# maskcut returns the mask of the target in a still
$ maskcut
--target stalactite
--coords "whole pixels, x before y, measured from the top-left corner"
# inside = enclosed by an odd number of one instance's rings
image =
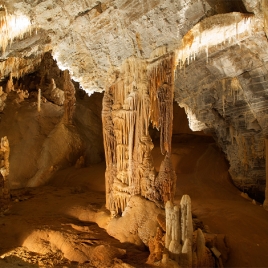
[[[192,55],[196,55],[202,51],[205,51],[206,57],[206,61],[208,64],[209,53],[209,49],[215,46],[222,44],[226,45],[226,40],[229,40],[229,45],[233,42],[238,42],[242,40],[247,35],[251,35],[251,29],[254,22],[254,16],[251,14],[243,14],[234,12],[232,13],[215,15],[205,19],[197,24],[183,37],[181,45],[177,51],[176,56],[176,65],[179,65],[181,69],[186,63],[190,64],[190,61],[196,57]]]
[[[151,112],[150,116],[153,127],[160,129],[160,145],[162,154],[165,154],[166,152],[171,153],[172,126],[173,122],[173,97],[174,87],[173,89],[175,67],[174,62],[174,56],[175,55],[171,54],[160,60],[157,64],[153,64],[148,68],[149,84],[150,94],[151,108]]]
[[[41,53],[36,55],[34,59],[32,58],[26,58],[10,57],[5,60],[0,62],[0,76],[3,80],[3,78],[9,76],[11,72],[13,77],[18,79],[28,73],[35,72],[36,68],[40,63],[42,59],[42,55]]]
[[[73,116],[75,109],[75,104],[76,100],[75,95],[75,89],[73,84],[68,70],[66,70],[63,72],[64,78],[64,82],[63,86],[64,92],[64,123],[67,125],[71,125],[73,122]]]
[[[7,209],[9,200],[10,200],[10,193],[8,181],[7,176],[8,178],[9,172],[9,157],[10,151],[9,142],[6,136],[2,138],[1,137],[0,152],[0,192],[0,201],[1,209]]]
[[[1,38],[0,45],[2,49],[2,52],[5,52],[7,46],[12,43],[12,42],[16,37],[21,38],[23,38],[24,34],[27,33],[31,33],[31,22],[29,18],[25,15],[21,14],[9,14],[6,7],[5,6],[1,4],[0,7],[1,11],[0,12],[0,36]]]
[[[9,78],[8,82],[7,80],[6,89],[6,93],[8,94],[12,91],[14,91],[14,87],[12,73],[10,73]]]
[[[233,98],[233,104],[235,104],[239,92],[242,88],[239,81],[237,77],[233,77],[231,81],[231,95]]]
[[[105,91],[103,99],[102,119],[103,125],[103,134],[105,154],[106,164],[105,180],[106,192],[106,207],[111,210],[111,206],[110,202],[112,191],[113,180],[116,175],[114,171],[116,166],[112,164],[116,162],[116,142],[114,134],[114,128],[112,120],[112,116],[111,114],[113,102],[113,97],[112,93],[114,88],[110,88]]]

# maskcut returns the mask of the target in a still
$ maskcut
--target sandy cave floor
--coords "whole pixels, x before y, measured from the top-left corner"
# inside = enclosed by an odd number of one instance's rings
[[[103,163],[80,169],[71,168],[58,172],[51,184],[38,188],[29,188],[12,191],[12,200],[10,209],[0,217],[0,267],[150,267],[145,264],[149,250],[137,248],[129,244],[123,244],[108,235],[106,231],[98,226],[94,221],[95,212],[100,210],[103,214],[103,221],[107,220],[108,215],[105,206],[104,178],[105,164]],[[229,259],[224,267],[268,267],[268,212],[264,210],[260,204],[254,205],[251,201],[241,197],[240,192],[230,182],[228,174],[228,166],[223,155],[212,141],[207,138],[186,135],[174,138],[172,158],[177,175],[177,186],[176,201],[177,203],[183,194],[190,194],[192,201],[192,211],[207,227],[208,232],[223,234],[227,235],[227,243],[230,249]],[[159,147],[155,147],[153,151],[154,163],[158,170],[162,158]]]

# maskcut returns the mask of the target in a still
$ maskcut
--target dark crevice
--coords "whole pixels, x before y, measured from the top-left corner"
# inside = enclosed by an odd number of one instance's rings
[[[217,14],[221,14],[225,13],[234,12],[248,13],[248,12],[242,0],[207,0],[208,3],[215,12]]]
[[[96,5],[93,7],[82,12],[79,12],[77,16],[76,15],[75,19],[79,17],[83,16],[87,14],[94,9],[96,9],[99,13],[103,13],[102,12],[101,2],[99,0]]]

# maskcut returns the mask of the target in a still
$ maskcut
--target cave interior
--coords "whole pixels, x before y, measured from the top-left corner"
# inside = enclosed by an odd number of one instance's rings
[[[0,267],[111,267],[115,268],[150,267],[268,267],[268,190],[267,186],[268,126],[268,0],[114,0],[92,1],[13,0],[0,2],[0,158]]]

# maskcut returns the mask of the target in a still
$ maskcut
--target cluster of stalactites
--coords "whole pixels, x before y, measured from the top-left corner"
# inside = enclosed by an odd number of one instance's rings
[[[171,54],[160,60],[157,64],[153,64],[149,67],[148,72],[149,85],[151,106],[151,110],[150,119],[154,128],[160,129],[160,145],[162,154],[168,153],[169,155],[171,152],[172,126],[173,126],[173,103],[174,81],[174,73],[175,69],[174,60],[174,56],[175,55]]]
[[[153,201],[160,202],[165,204],[168,200],[173,200],[176,182],[176,175],[172,168],[170,156],[171,154],[171,147],[173,112],[173,92],[174,70],[174,55],[170,54],[149,65],[143,60],[131,57],[127,60],[123,64],[116,82],[106,90],[103,100],[103,109],[102,113],[103,127],[104,143],[107,167],[106,170],[106,207],[115,215],[123,212],[128,201],[131,195],[139,194]],[[151,154],[153,144],[148,132],[150,120],[151,119],[154,127],[160,129],[160,140],[161,152],[166,155],[157,177],[153,164],[153,160]]]
[[[254,16],[251,14],[245,14],[234,12],[233,13],[223,14],[219,14],[205,19],[196,25],[184,36],[182,40],[182,44],[176,53],[176,65],[179,65],[181,67],[185,65],[185,63],[189,64],[191,61],[196,59],[196,57],[200,52],[205,51],[207,60],[208,62],[209,50],[210,48],[218,46],[225,46],[229,44],[233,44],[241,41],[252,33],[252,29],[254,26]]]
[[[2,49],[3,53],[5,51],[7,46],[15,39],[13,38],[22,38],[26,32],[31,32],[31,22],[29,18],[25,15],[21,14],[9,14],[6,7],[4,5],[0,5],[0,45]]]
[[[17,78],[18,79],[24,76],[24,75],[35,71],[38,65],[39,66],[40,64],[42,59],[42,55],[41,53],[37,55],[34,59],[30,58],[9,57],[4,61],[0,62],[0,78],[3,79],[6,77],[11,73],[12,73],[13,78]]]

